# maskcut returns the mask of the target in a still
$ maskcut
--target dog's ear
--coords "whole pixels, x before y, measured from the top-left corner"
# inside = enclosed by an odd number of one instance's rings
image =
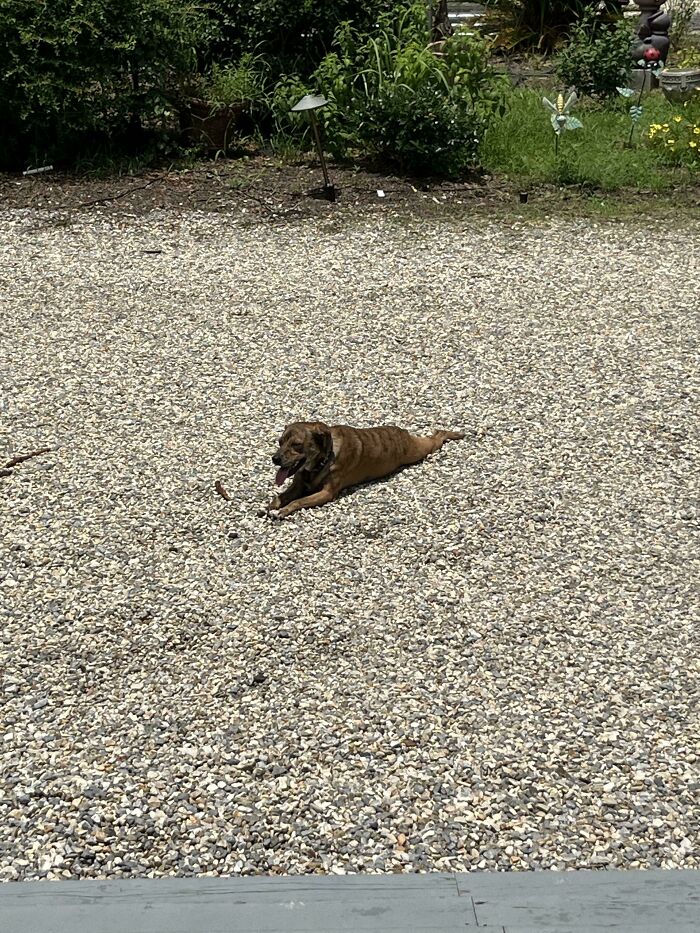
[[[329,430],[324,430],[320,431],[312,431],[312,438],[319,451],[319,459],[322,461],[328,458],[332,451],[333,442],[331,434]]]

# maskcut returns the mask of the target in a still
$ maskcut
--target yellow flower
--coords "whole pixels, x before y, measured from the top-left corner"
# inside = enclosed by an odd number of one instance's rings
[[[700,126],[695,126],[693,130],[693,133],[696,135],[700,135]]]
[[[673,117],[673,121],[676,123],[680,123],[682,121],[682,117],[677,115]]]
[[[690,141],[689,143],[689,147],[693,148],[697,148],[698,144],[694,141]]]

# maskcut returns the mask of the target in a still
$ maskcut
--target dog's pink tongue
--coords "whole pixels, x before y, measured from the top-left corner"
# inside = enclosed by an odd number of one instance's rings
[[[275,479],[275,482],[278,487],[283,485],[287,478],[289,473],[287,469],[280,468],[277,472]]]

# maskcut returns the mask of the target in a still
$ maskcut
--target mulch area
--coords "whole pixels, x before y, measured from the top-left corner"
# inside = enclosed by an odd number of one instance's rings
[[[94,177],[56,172],[27,176],[0,174],[0,206],[6,209],[27,209],[72,214],[96,208],[109,213],[144,214],[156,210],[202,211],[274,219],[292,219],[312,216],[327,217],[339,212],[406,209],[410,212],[439,212],[443,206],[486,211],[520,209],[520,189],[509,181],[478,173],[459,181],[407,178],[356,166],[330,165],[330,175],[338,196],[334,204],[321,196],[323,178],[319,164],[310,158],[295,162],[283,162],[269,155],[256,154],[251,157],[198,162],[192,166],[160,168],[133,175]],[[529,203],[548,211],[576,205],[596,195],[618,200],[627,210],[638,207],[641,213],[668,208],[671,194],[639,191],[611,194],[584,187],[561,188],[544,186],[529,191]],[[700,185],[673,193],[673,203],[692,208],[700,207]]]
[[[476,176],[465,181],[454,182],[417,180],[331,164],[331,179],[338,193],[335,206],[320,196],[323,178],[319,165],[311,160],[284,164],[271,156],[257,155],[251,158],[199,162],[192,167],[160,169],[133,176],[118,176],[93,178],[53,172],[28,177],[0,175],[0,203],[7,208],[60,211],[77,211],[96,206],[132,213],[141,213],[159,209],[174,209],[293,216],[325,215],[334,207],[361,207],[431,202],[502,201],[510,199],[511,193],[488,177]]]

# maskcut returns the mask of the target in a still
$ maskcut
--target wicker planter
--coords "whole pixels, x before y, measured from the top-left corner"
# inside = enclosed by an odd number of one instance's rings
[[[683,102],[695,96],[700,88],[700,68],[691,68],[681,69],[667,68],[661,73],[659,81],[661,89],[668,100],[675,102]]]
[[[191,143],[202,146],[209,151],[220,152],[226,152],[233,138],[239,119],[246,109],[246,104],[225,105],[213,103],[199,99],[190,99],[180,116],[182,130]]]

